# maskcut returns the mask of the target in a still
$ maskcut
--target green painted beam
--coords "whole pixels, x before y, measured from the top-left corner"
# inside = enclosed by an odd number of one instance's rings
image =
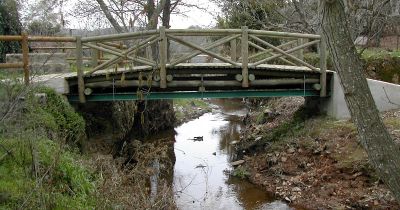
[[[301,90],[297,89],[295,90],[271,90],[257,91],[253,90],[235,91],[226,91],[192,92],[152,92],[144,96],[143,100],[152,100],[171,99],[194,98],[249,98],[272,97],[277,97],[300,96],[319,96],[319,91],[311,90]],[[136,93],[122,93],[112,94],[106,93],[108,94],[95,94],[86,96],[86,101],[93,101],[97,102],[104,101],[121,101],[140,100]],[[78,95],[68,95],[68,100],[71,102],[78,102],[79,100]]]

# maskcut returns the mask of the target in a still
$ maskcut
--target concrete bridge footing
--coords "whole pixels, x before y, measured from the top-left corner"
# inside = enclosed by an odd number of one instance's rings
[[[369,79],[367,79],[370,90],[377,106],[378,110],[382,112],[396,109],[400,109],[400,85],[385,82]],[[327,113],[327,115],[333,117],[337,119],[349,119],[351,116],[347,105],[345,101],[343,88],[340,83],[340,79],[336,72],[333,76],[331,87],[332,92],[330,97],[325,99],[321,104],[321,110]]]

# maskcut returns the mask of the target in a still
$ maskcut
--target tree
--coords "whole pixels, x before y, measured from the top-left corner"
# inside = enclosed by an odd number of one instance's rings
[[[393,140],[382,122],[368,86],[366,78],[363,75],[363,66],[359,56],[351,38],[348,17],[345,12],[345,5],[343,0],[320,0],[320,8],[321,28],[331,55],[334,67],[341,80],[341,84],[345,94],[345,99],[350,111],[353,121],[357,128],[359,140],[368,154],[369,160],[376,171],[384,182],[392,192],[398,201],[400,201],[400,156],[398,147]]]
[[[283,18],[279,11],[280,8],[284,7],[287,3],[284,1],[277,0],[269,1],[257,0],[243,1],[239,0],[227,1],[215,0],[222,10],[224,16],[218,18],[218,28],[239,28],[242,26],[247,26],[253,29],[272,29],[277,28],[282,22]]]
[[[62,27],[58,24],[54,25],[50,22],[48,21],[44,21],[34,20],[28,24],[28,32],[31,36],[32,35],[49,36],[54,35],[59,32],[60,32],[61,28]]]
[[[200,8],[195,4],[189,3],[189,0],[108,0],[79,0],[75,7],[71,13],[75,18],[85,19],[87,21],[87,25],[99,27],[99,23],[101,23],[101,27],[105,27],[111,25],[118,33],[151,28],[157,28],[160,19],[162,21],[162,25],[169,28],[170,16],[172,14],[185,14],[181,9],[195,7]]]
[[[0,1],[0,34],[5,35],[20,35],[22,30],[22,26],[19,19],[19,15],[17,10],[18,6],[16,1],[14,0],[2,0],[4,1]],[[7,53],[14,53],[19,52],[21,48],[19,42],[0,42],[0,62],[5,62],[5,57]]]

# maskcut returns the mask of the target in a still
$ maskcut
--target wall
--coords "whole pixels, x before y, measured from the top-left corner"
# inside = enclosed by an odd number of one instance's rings
[[[41,74],[62,73],[66,72],[70,72],[70,67],[66,60],[67,56],[65,53],[29,53],[29,66],[32,75]],[[22,63],[22,54],[6,54],[6,63]],[[22,68],[20,69],[11,69],[11,71],[18,71],[23,72]]]
[[[372,94],[376,104],[379,111],[386,111],[400,108],[400,85],[379,81],[377,80],[367,79]],[[344,98],[344,93],[340,83],[340,79],[335,72],[333,76],[332,87],[332,92],[331,97],[326,100],[323,104],[322,109],[327,112],[328,115],[333,117],[337,119],[346,119],[350,118],[350,113]]]

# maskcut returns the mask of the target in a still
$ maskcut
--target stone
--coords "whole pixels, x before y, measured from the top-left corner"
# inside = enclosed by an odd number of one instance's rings
[[[295,152],[295,149],[291,148],[290,147],[287,151],[287,153],[292,154]]]
[[[283,198],[286,199],[284,200],[290,203],[292,201],[287,197]]]
[[[233,141],[229,144],[232,145],[234,145],[240,143],[237,141]]]
[[[241,165],[246,161],[242,160],[237,160],[239,161],[231,162],[232,167],[233,166],[237,166]]]
[[[299,187],[295,187],[291,190],[294,192],[301,192],[301,189]]]

